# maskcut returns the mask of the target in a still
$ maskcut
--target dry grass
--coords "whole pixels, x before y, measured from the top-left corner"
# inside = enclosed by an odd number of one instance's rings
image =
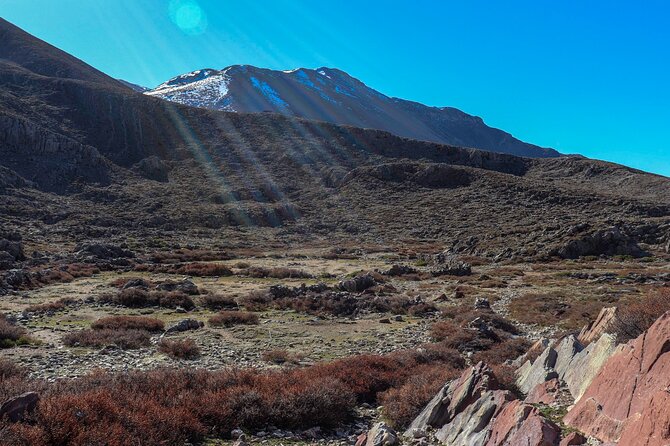
[[[65,310],[69,306],[75,304],[77,301],[71,298],[62,298],[55,301],[42,304],[31,305],[27,307],[24,311],[27,313],[47,313],[51,314],[60,311]]]
[[[314,277],[312,275],[304,271],[300,270],[283,267],[278,267],[270,268],[254,266],[245,269],[240,272],[240,274],[255,278],[267,278],[267,277],[279,279],[296,278],[300,278],[305,279]]]
[[[661,316],[670,310],[670,288],[664,288],[662,289],[654,290],[641,298],[624,306],[620,307],[612,330],[617,336],[617,342],[626,342],[639,336],[646,330]]]

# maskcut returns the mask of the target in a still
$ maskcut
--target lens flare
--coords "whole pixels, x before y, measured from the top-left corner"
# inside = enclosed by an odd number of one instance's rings
[[[208,22],[204,11],[195,0],[171,0],[168,10],[171,21],[186,34],[193,35],[197,35],[202,34],[206,31]]]

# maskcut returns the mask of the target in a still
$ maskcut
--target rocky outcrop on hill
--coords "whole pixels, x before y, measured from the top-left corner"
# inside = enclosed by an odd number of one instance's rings
[[[411,424],[404,434],[405,438],[414,438],[426,436],[431,431],[439,443],[455,446],[508,446],[517,444],[520,439],[528,439],[533,446],[552,446],[558,444],[560,432],[557,426],[546,418],[534,407],[518,400],[511,392],[502,389],[490,368],[481,362],[467,370],[458,379],[446,384],[435,396]]]
[[[570,335],[555,345],[547,347],[538,358],[533,361],[527,360],[517,371],[517,385],[522,392],[529,394],[538,386],[548,381],[555,379],[565,384],[574,400],[578,400],[609,357],[615,349],[615,338],[608,334],[603,334],[598,340],[585,347],[574,336]]]
[[[670,444],[670,410],[670,397],[667,390],[670,384],[670,313],[666,313],[654,323],[652,327],[637,338],[617,348],[585,391],[582,397],[563,419],[566,424],[598,439],[607,442],[617,442],[618,446],[658,446]]]
[[[573,238],[562,245],[555,248],[548,252],[550,256],[555,256],[566,259],[575,259],[583,256],[616,255],[623,255],[635,257],[642,257],[648,255],[639,246],[634,238],[624,233],[617,227],[601,230],[590,233],[577,235]]]

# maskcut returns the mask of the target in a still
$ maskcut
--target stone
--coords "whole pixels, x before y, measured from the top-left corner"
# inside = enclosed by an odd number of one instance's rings
[[[560,438],[560,428],[554,423],[542,416],[538,409],[529,404],[516,400],[505,405],[492,423],[490,429],[491,433],[485,446],[515,446],[519,445],[530,446],[557,446]]]
[[[203,326],[202,322],[197,320],[188,318],[189,319],[184,319],[180,321],[174,325],[168,328],[166,332],[168,333],[177,332],[182,332],[192,330],[197,330]]]
[[[649,446],[665,445],[669,443],[667,427],[670,423],[670,406],[667,399],[667,390],[670,384],[670,311],[662,316],[645,332],[637,338],[624,345],[617,347],[585,391],[580,399],[563,419],[567,425],[604,442],[618,442],[619,446],[643,444]]]
[[[445,253],[441,253],[436,256],[435,262],[440,266],[430,272],[435,276],[449,275],[458,276],[467,276],[472,274],[472,269],[469,263],[458,260],[458,258]]]
[[[587,345],[595,340],[599,339],[604,333],[608,333],[612,328],[613,325],[616,321],[617,311],[617,307],[607,307],[602,309],[596,319],[589,324],[583,327],[577,338],[582,344]]]
[[[393,265],[390,269],[382,273],[383,275],[392,276],[400,276],[410,274],[414,274],[418,272],[418,270],[412,267],[405,265]]]
[[[475,310],[476,309],[490,309],[490,304],[488,299],[484,298],[476,298],[474,305]]]
[[[512,394],[507,391],[498,390],[485,392],[473,402],[462,408],[451,421],[443,426],[435,435],[438,440],[444,444],[451,446],[484,446],[489,434],[489,425],[492,419],[494,419],[505,405],[513,399]]]
[[[87,257],[94,257],[100,259],[131,258],[135,257],[134,253],[119,246],[110,244],[85,244],[77,246],[75,256],[80,258]]]
[[[552,347],[547,347],[542,354],[531,363],[528,359],[516,372],[517,378],[517,385],[520,391],[527,395],[536,385],[559,377],[554,368],[557,357],[557,353]]]
[[[357,292],[361,292],[376,285],[376,282],[373,277],[369,274],[364,274],[356,276],[352,279],[345,280],[338,283],[338,289],[342,291],[347,291],[352,293]]]
[[[577,432],[571,432],[564,437],[560,442],[559,446],[579,446],[587,444],[587,440],[584,436]]]
[[[27,392],[4,402],[0,407],[0,419],[7,417],[10,422],[19,422],[34,411],[39,401],[39,395],[35,392]]]
[[[550,405],[556,402],[559,390],[560,390],[560,381],[556,378],[542,383],[538,383],[528,394],[525,399],[524,402],[531,404],[541,404]]]
[[[367,434],[365,446],[392,446],[400,443],[395,431],[383,422],[379,422],[373,426]]]
[[[616,341],[614,336],[609,334],[603,334],[596,342],[592,342],[584,349],[576,354],[569,363],[563,373],[558,375],[566,384],[575,401],[579,400],[607,360],[613,353],[616,348]]]

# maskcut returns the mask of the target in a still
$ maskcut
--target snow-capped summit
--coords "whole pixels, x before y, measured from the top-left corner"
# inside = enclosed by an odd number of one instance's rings
[[[248,65],[233,65],[220,70],[210,68],[198,70],[172,78],[145,94],[192,106],[234,112],[271,112],[359,127],[385,130],[405,137],[532,157],[544,157],[559,156],[558,152],[525,143],[500,130],[489,127],[479,118],[450,107],[431,107],[418,103],[389,97],[367,86],[359,80],[336,68],[321,67],[316,69],[300,68],[283,71],[260,68]]]

